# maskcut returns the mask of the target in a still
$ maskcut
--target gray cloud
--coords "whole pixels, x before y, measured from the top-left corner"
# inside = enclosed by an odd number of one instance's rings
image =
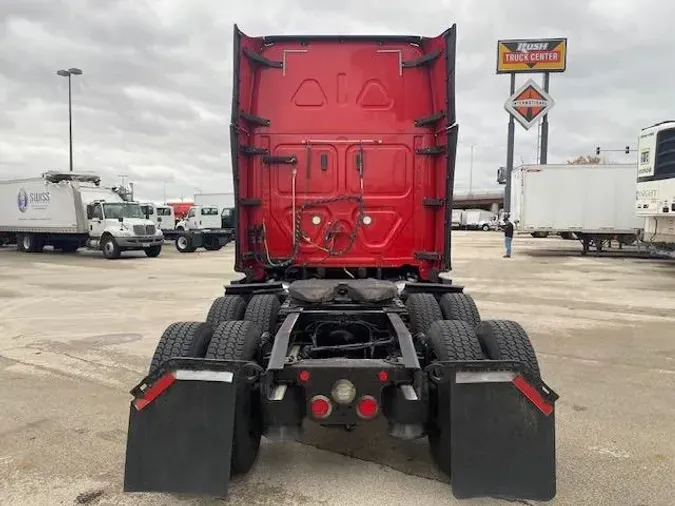
[[[434,36],[456,21],[458,28],[457,108],[460,133],[456,187],[468,187],[471,145],[475,145],[473,179],[474,188],[494,188],[496,168],[505,163],[507,115],[502,106],[508,95],[508,77],[494,75],[496,40],[506,38],[567,36],[569,40],[568,72],[551,77],[551,92],[557,103],[550,115],[549,163],[593,152],[596,145],[612,148],[634,145],[640,127],[675,116],[672,88],[675,71],[672,62],[674,3],[661,0],[573,0],[562,2],[527,0],[416,0],[345,0],[339,3],[304,0],[259,0],[248,2],[105,0],[2,0],[0,10],[0,178],[10,178],[68,166],[67,81],[54,73],[58,68],[80,66],[85,74],[73,79],[74,152],[76,167],[101,173],[106,183],[116,183],[122,173],[136,182],[140,196],[161,200],[165,183],[169,197],[190,196],[196,189],[223,190],[231,188],[228,128],[231,87],[231,30],[233,22],[250,35],[281,33],[407,33]],[[526,132],[517,125],[516,163],[536,161],[537,128]],[[632,161],[619,153],[613,160]]]

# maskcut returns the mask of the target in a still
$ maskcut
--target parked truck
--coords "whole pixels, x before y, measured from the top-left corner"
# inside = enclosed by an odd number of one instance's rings
[[[462,228],[469,230],[481,230],[486,231],[495,230],[498,225],[496,215],[489,211],[481,209],[466,209],[462,215]]]
[[[675,257],[675,121],[664,121],[641,130],[638,142],[637,190],[635,196],[636,215],[644,225],[643,241],[656,256]]]
[[[555,393],[544,383],[532,344],[522,326],[511,320],[482,319],[472,297],[450,279],[452,195],[458,130],[455,101],[455,26],[436,37],[393,35],[246,36],[235,25],[231,143],[236,225],[240,233],[235,245],[234,268],[239,275],[213,303],[202,321],[171,322],[159,340],[146,377],[131,391],[124,490],[171,492],[226,497],[230,476],[248,473],[257,458],[262,436],[282,440],[297,436],[308,421],[348,432],[385,418],[391,438],[427,438],[433,459],[443,473],[452,474],[452,491],[456,497],[496,496],[513,500],[548,500],[555,496]]]
[[[191,253],[202,247],[208,251],[218,251],[232,240],[234,235],[233,228],[223,228],[223,210],[214,205],[196,205],[189,208],[184,219],[178,222],[175,230],[165,231],[165,236],[170,240],[175,240],[177,250],[182,253]]]
[[[556,234],[575,238],[581,242],[584,256],[592,247],[598,251],[615,241],[621,246],[635,243],[642,232],[642,221],[635,216],[634,203],[635,189],[635,164],[603,164],[593,165],[552,164],[548,165],[525,165],[514,169],[512,173],[510,218],[514,225],[517,233],[525,233],[537,236]]]
[[[156,257],[160,254],[164,238],[161,230],[145,217],[138,203],[129,201],[130,193],[123,188],[111,188],[103,187],[99,176],[92,174],[50,171],[36,177],[0,182],[0,241],[16,244],[19,251],[34,253],[41,252],[46,245],[65,252],[74,252],[79,248],[101,250],[106,259],[118,259],[124,251],[143,250],[148,257]]]
[[[228,193],[196,193],[194,196],[194,205],[205,206],[216,206],[222,209],[234,208],[234,195],[233,191]]]
[[[220,227],[224,229],[229,229],[234,233],[232,221],[234,214],[234,201],[235,197],[233,192],[227,193],[196,193],[194,196],[195,205],[202,206],[216,206],[220,209],[221,223]]]
[[[163,231],[170,231],[176,229],[176,221],[174,208],[168,205],[164,205],[146,202],[140,204],[141,206],[141,210],[145,217],[154,223],[157,227]]]

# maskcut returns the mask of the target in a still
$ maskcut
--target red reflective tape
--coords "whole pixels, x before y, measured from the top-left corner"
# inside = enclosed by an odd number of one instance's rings
[[[542,396],[537,389],[527,382],[523,376],[516,376],[512,381],[512,382],[520,392],[532,402],[544,415],[549,416],[553,411],[553,405],[545,399]]]
[[[146,391],[144,397],[134,400],[134,405],[138,411],[140,411],[153,401],[177,380],[171,372],[161,377]]]

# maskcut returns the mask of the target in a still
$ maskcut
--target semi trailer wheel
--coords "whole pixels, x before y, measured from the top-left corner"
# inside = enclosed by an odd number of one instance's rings
[[[530,379],[536,382],[540,381],[540,370],[534,349],[526,332],[518,322],[504,320],[485,320],[480,323],[476,330],[477,335],[482,347],[490,360],[510,360],[519,361],[525,364]]]
[[[212,324],[214,327],[227,321],[238,320],[243,320],[246,309],[246,300],[241,295],[225,295],[214,300],[209,310],[206,320],[206,322]]]
[[[413,336],[419,333],[426,333],[434,322],[443,320],[441,309],[434,295],[427,293],[413,293],[407,299],[405,303],[410,319],[410,330]]]
[[[259,386],[243,381],[238,381],[234,409],[234,422],[231,461],[231,475],[244,474],[248,472],[256,461],[258,455],[262,433],[262,419]],[[258,324],[250,321],[231,321],[222,323],[215,329],[204,358],[210,359],[243,361],[260,363],[260,348],[262,329]]]
[[[213,332],[213,328],[211,324],[200,322],[175,322],[168,326],[161,337],[152,358],[149,370],[149,376],[158,370],[162,363],[171,358],[203,358],[207,351]]]
[[[474,300],[470,295],[463,293],[445,293],[440,299],[439,303],[443,316],[445,320],[459,320],[467,323],[474,327],[478,325],[481,321],[479,311]]]
[[[482,350],[473,325],[462,321],[454,320],[441,320],[432,324],[427,332],[429,357],[429,363],[436,361],[465,361],[482,360],[486,358]],[[450,399],[448,390],[443,385],[435,386],[435,395],[431,394],[431,411],[437,420],[430,423],[428,429],[428,439],[432,458],[440,471],[449,476],[451,472],[451,438],[449,422],[450,418],[449,405]]]
[[[245,311],[244,320],[257,323],[261,328],[263,332],[275,333],[277,324],[277,318],[281,305],[278,296],[271,294],[262,294],[258,295],[254,295],[250,300]]]

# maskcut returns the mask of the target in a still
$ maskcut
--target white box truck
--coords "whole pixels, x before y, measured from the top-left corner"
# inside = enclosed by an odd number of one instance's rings
[[[0,242],[17,245],[19,251],[33,253],[40,252],[48,245],[64,252],[73,252],[82,247],[102,251],[106,259],[120,258],[122,251],[143,250],[148,257],[156,257],[160,254],[164,238],[162,232],[149,220],[145,218],[138,203],[128,201],[130,194],[121,188],[108,188],[100,186],[100,177],[93,174],[49,171],[38,177],[5,181],[0,181]]]
[[[600,164],[594,165],[551,164],[547,165],[525,165],[512,170],[510,219],[514,224],[517,233],[528,233],[534,236],[552,234],[572,236],[582,242],[584,255],[594,246],[600,252],[604,245],[616,241],[621,245],[635,243],[641,233],[643,222],[635,215],[634,199],[636,188],[635,174],[636,164]]]
[[[643,129],[640,133],[638,144],[637,190],[635,196],[635,213],[644,225],[643,239],[650,251],[658,256],[675,257],[675,121],[664,121]]]
[[[196,193],[194,196],[194,206],[218,206],[221,210],[224,209],[233,208],[235,199],[234,193]]]
[[[490,211],[482,209],[466,209],[462,215],[462,228],[470,230],[479,230],[488,231],[497,229],[498,224],[496,215]]]

